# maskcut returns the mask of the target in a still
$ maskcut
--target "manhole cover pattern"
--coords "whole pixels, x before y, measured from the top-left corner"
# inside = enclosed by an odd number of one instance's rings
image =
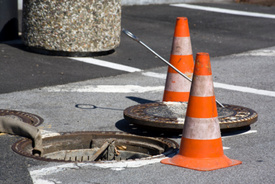
[[[175,142],[169,139],[138,136],[121,132],[75,132],[73,133],[62,133],[57,136],[43,138],[43,155],[39,156],[33,155],[32,141],[30,139],[24,138],[16,142],[12,147],[13,151],[21,155],[44,161],[67,162],[92,162],[103,163],[112,161],[129,160],[148,159],[159,158],[174,154],[178,151],[179,145]],[[112,146],[108,146],[96,160],[94,156],[98,150],[102,148],[102,145],[106,144],[106,141],[113,139]],[[112,155],[118,153],[118,156]]]
[[[145,126],[161,128],[179,129],[182,130],[183,128],[184,121],[187,107],[187,103],[149,103],[145,104],[141,104],[129,107],[124,110],[124,118],[134,124]],[[237,128],[247,126],[257,121],[258,115],[254,110],[247,108],[233,105],[223,104],[225,108],[218,107],[218,118],[220,122],[220,128],[222,129]]]
[[[34,126],[38,126],[43,123],[44,120],[40,117],[34,114],[29,113],[20,111],[10,110],[0,109],[0,116],[6,116],[11,117],[26,123],[31,125]]]
[[[144,114],[146,114],[152,117],[156,117],[175,118],[180,119],[178,118],[184,119],[186,114],[187,106],[187,104],[183,103],[177,103],[173,104],[169,104],[153,106],[147,106],[147,108],[144,108]],[[219,118],[234,116],[236,114],[235,111],[229,108],[227,108],[217,107],[219,116]]]

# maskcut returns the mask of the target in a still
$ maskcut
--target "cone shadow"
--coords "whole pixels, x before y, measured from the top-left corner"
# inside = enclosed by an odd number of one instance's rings
[[[131,96],[127,96],[125,97],[140,104],[151,103],[156,102],[158,101],[154,101],[142,98]]]

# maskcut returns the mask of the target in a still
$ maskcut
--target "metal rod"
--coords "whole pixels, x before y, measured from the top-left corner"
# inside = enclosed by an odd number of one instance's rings
[[[148,46],[144,43],[137,37],[132,33],[130,31],[126,30],[123,27],[122,32],[124,33],[135,41],[136,41],[146,48],[150,51],[161,60],[172,68],[182,76],[189,81],[192,82],[192,79],[191,79],[175,67],[169,62],[162,57],[153,50]],[[216,101],[220,106],[224,108],[224,107],[217,99]]]
[[[153,50],[140,40],[133,34],[127,30],[126,31],[123,27],[122,31],[131,38],[139,43],[150,51],[160,59],[176,71],[185,78],[191,82],[193,81],[187,76],[180,71],[169,62],[167,61]]]

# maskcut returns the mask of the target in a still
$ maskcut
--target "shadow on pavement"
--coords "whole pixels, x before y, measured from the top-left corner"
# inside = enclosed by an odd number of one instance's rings
[[[176,138],[180,138],[181,136],[181,131],[177,132],[172,132],[164,130],[166,129],[161,129],[153,127],[138,126],[134,124],[128,122],[127,120],[123,119],[115,123],[116,128],[124,132],[141,136],[158,137]]]

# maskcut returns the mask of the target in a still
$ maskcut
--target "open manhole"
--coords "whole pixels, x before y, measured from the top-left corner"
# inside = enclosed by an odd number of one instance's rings
[[[25,156],[45,161],[70,162],[93,162],[118,161],[125,160],[148,159],[165,157],[176,153],[179,147],[177,143],[169,139],[161,138],[155,138],[139,136],[120,132],[76,132],[72,133],[62,133],[56,136],[43,138],[43,154],[39,156],[33,154],[32,140],[25,138],[20,140],[13,144],[12,149],[19,154]]]
[[[31,125],[36,127],[43,123],[44,120],[40,117],[34,114],[29,113],[20,111],[10,110],[0,109],[0,116],[4,116],[11,117],[15,119],[17,119],[23,122]]]

